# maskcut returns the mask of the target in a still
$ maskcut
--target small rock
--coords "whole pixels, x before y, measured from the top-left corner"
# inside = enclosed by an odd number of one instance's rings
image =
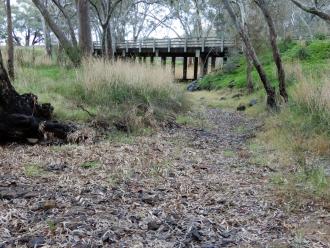
[[[237,107],[237,111],[245,111],[246,110],[246,106],[242,104],[241,104]]]
[[[251,107],[257,104],[257,100],[256,99],[252,99],[252,101],[251,99],[248,105],[250,107]]]
[[[157,200],[157,196],[155,195],[144,195],[143,194],[142,199],[143,202],[151,205],[155,205],[155,204]]]
[[[35,248],[42,247],[45,243],[45,239],[42,237],[33,237],[29,240],[28,245],[28,247],[31,248]]]
[[[240,93],[233,95],[232,98],[238,98],[244,96]]]
[[[153,221],[148,222],[147,226],[148,224],[148,230],[152,230],[154,231],[158,230],[161,225],[162,224],[158,222],[153,220]]]
[[[46,170],[49,171],[62,171],[66,168],[67,168],[66,164],[49,164],[48,166],[47,164]]]
[[[199,85],[197,80],[194,80],[196,81],[192,81],[187,87],[187,90],[191,92],[202,90],[201,89]]]
[[[190,232],[189,234],[193,240],[197,241],[201,241],[203,240],[202,235],[197,229],[196,227],[193,227]]]
[[[115,243],[116,241],[115,236],[114,234],[110,232],[106,232],[102,237],[102,242],[105,243]]]
[[[47,210],[51,209],[56,208],[56,201],[54,200],[47,200],[42,204],[42,208],[45,210]]]
[[[31,144],[36,144],[39,140],[35,138],[27,138],[27,141]]]
[[[226,100],[226,97],[221,97],[220,99],[221,101]]]

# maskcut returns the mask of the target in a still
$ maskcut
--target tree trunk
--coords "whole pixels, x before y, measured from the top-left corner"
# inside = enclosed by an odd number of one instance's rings
[[[67,55],[72,62],[75,66],[79,66],[81,62],[81,57],[80,53],[79,48],[70,42],[70,41],[66,36],[66,35],[61,29],[55,22],[52,18],[49,12],[42,2],[39,1],[41,0],[32,0],[35,5],[39,10],[52,31],[53,31],[56,36],[64,49]]]
[[[10,81],[6,69],[4,68],[1,50],[0,53],[0,142],[15,141],[25,141],[31,139],[35,139],[39,140],[43,139],[46,134],[50,134],[61,139],[66,139],[68,134],[74,130],[74,127],[62,124],[51,120],[53,108],[50,104],[38,104],[37,96],[30,93],[21,95],[16,92]]]
[[[10,0],[6,0],[6,7],[7,25],[7,36],[8,34],[7,42],[8,60],[8,71],[9,75],[13,80],[15,76],[14,69],[14,49],[13,32],[13,28],[11,11],[11,7]]]
[[[82,52],[84,56],[88,56],[92,54],[92,44],[91,29],[89,11],[89,1],[87,0],[76,0],[77,10],[78,10],[79,28],[79,45]]]
[[[264,16],[266,21],[269,28],[269,37],[272,49],[273,56],[277,69],[279,84],[279,88],[280,94],[283,98],[286,103],[288,100],[288,95],[286,91],[285,73],[282,62],[280,52],[277,45],[277,34],[276,32],[274,23],[269,11],[264,0],[255,0],[256,3],[261,10]]]
[[[102,25],[102,51],[104,58],[109,60],[112,59],[113,52],[112,51],[112,38],[110,24],[106,25]]]
[[[110,23],[109,22],[107,29],[107,36],[106,43],[107,41],[107,46],[108,52],[107,50],[107,55],[106,55],[109,60],[111,60],[113,57],[112,39],[112,35]]]
[[[237,18],[234,11],[229,2],[229,0],[224,0],[224,3],[227,10],[242,40],[245,45],[246,51],[251,59],[253,63],[253,64],[257,71],[262,82],[267,95],[267,104],[270,108],[274,109],[277,108],[275,93],[275,89],[271,86],[271,84],[268,79],[265,71],[259,60],[248,35],[244,28],[243,24],[240,23]]]
[[[30,45],[31,32],[32,31],[28,28],[27,32],[25,36],[25,47],[29,47]]]
[[[311,14],[315,15],[328,22],[329,24],[330,22],[330,14],[329,14],[318,9],[317,6],[313,7],[309,7],[301,3],[300,1],[296,0],[291,0],[295,5],[306,12],[310,13]]]
[[[46,22],[44,17],[42,17],[42,21],[44,36],[45,50],[47,55],[50,57],[52,56],[52,46],[51,41],[50,30],[48,24]],[[48,2],[47,0],[45,2],[45,6],[47,9]]]
[[[247,75],[246,73],[247,87],[248,93],[251,94],[254,90],[253,79],[252,77],[253,65],[247,53],[245,53],[246,60],[247,66],[246,71]]]

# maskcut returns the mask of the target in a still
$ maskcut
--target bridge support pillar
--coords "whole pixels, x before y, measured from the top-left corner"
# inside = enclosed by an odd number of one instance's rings
[[[154,63],[154,56],[151,56],[150,59],[150,64],[153,65]]]
[[[216,61],[216,57],[212,57],[211,60],[211,71],[214,71],[215,69]]]
[[[200,76],[202,77],[207,74],[208,64],[208,57],[204,55],[201,55],[199,59],[200,59]]]
[[[174,56],[172,56],[171,66],[172,74],[175,75],[175,69],[176,61],[176,57]]]
[[[183,60],[183,78],[181,79],[186,80],[187,78],[187,64],[188,60],[187,62],[187,57],[184,57]]]
[[[167,57],[163,56],[161,58],[161,65],[164,67],[166,67],[166,58]]]
[[[198,76],[198,57],[194,57],[194,80],[196,80]]]

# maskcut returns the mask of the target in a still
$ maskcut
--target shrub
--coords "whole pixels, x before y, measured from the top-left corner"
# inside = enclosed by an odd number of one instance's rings
[[[224,64],[223,69],[224,73],[230,73],[228,74],[235,72],[240,65],[240,59],[241,57],[239,53],[235,51],[233,51],[228,54],[228,60]]]
[[[302,60],[306,60],[310,58],[311,56],[307,48],[305,47],[300,47],[296,52],[294,56],[297,59]]]
[[[291,49],[296,45],[296,41],[295,43],[290,36],[286,36],[288,37],[285,37],[283,41],[278,44],[279,49],[281,53],[284,53],[290,49]]]
[[[319,33],[315,34],[315,39],[320,40],[326,40],[327,38],[326,34],[322,33]]]

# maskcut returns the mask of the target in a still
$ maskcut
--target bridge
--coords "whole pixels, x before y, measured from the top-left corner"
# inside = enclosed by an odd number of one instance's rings
[[[225,62],[227,58],[228,50],[238,46],[238,43],[232,40],[228,40],[217,37],[208,37],[206,38],[182,38],[160,39],[145,39],[137,41],[126,41],[113,44],[114,54],[115,58],[129,59],[134,61],[137,57],[139,62],[146,62],[146,58],[149,57],[152,64],[154,63],[154,57],[160,57],[162,66],[166,66],[167,57],[171,57],[171,68],[173,73],[175,73],[176,59],[179,58],[183,58],[183,80],[187,79],[188,58],[193,58],[194,64],[194,74],[193,79],[197,79],[199,70],[200,77],[208,73],[209,59],[211,59],[211,70],[215,70],[216,58],[222,57]],[[94,42],[93,45],[94,55],[102,55],[102,47],[100,42]]]

